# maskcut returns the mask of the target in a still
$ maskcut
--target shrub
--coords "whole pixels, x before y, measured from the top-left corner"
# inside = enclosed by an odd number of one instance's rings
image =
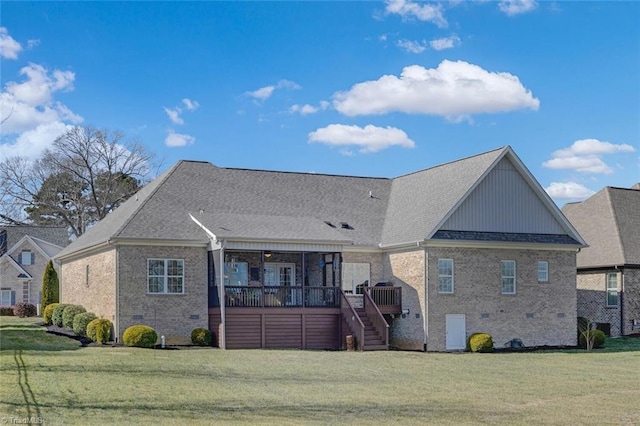
[[[602,330],[592,329],[591,330],[587,330],[580,333],[579,340],[579,346],[586,349],[586,341],[587,337],[592,338],[593,340],[593,348],[603,347],[605,340],[605,334]]]
[[[62,327],[63,323],[63,317],[64,309],[70,304],[67,304],[59,303],[54,309],[52,316],[52,324],[59,327]]]
[[[14,316],[14,311],[13,307],[7,306],[0,306],[0,316]]]
[[[487,333],[476,333],[471,335],[468,341],[469,350],[473,352],[491,352],[493,349],[493,341],[491,335]]]
[[[73,321],[75,316],[81,313],[87,312],[85,308],[79,305],[68,305],[63,312],[63,327],[72,330],[73,328]]]
[[[148,326],[144,325],[135,325],[126,329],[123,334],[123,343],[128,346],[132,346],[141,347],[151,348],[155,346],[157,339],[157,334],[154,329]]]
[[[82,313],[76,314],[73,320],[73,329],[74,333],[80,336],[86,336],[87,325],[92,321],[98,317],[95,314],[90,312],[86,312]]]
[[[45,324],[50,325],[52,324],[52,318],[54,310],[58,305],[58,303],[51,303],[44,308],[42,313]]]
[[[208,329],[204,328],[195,328],[191,333],[191,338],[192,344],[196,345],[205,346],[210,346],[212,342],[212,334]]]
[[[37,309],[35,305],[31,303],[25,302],[18,302],[14,307],[14,315],[22,318],[27,317],[32,317],[37,315]]]
[[[52,260],[47,263],[43,277],[42,286],[42,297],[41,306],[43,310],[48,306],[53,303],[59,302],[59,282],[58,278],[57,273],[54,268]]]
[[[86,336],[93,341],[98,343],[103,344],[110,340],[111,336],[111,332],[113,325],[110,320],[98,318],[89,322],[86,328]]]

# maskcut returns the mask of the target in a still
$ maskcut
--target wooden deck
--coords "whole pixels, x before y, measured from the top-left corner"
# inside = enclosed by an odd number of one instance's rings
[[[341,314],[339,308],[268,307],[264,308],[238,307],[226,307],[226,345],[228,349],[286,348],[305,349],[325,349],[336,350],[341,348]],[[210,329],[217,332],[220,321],[220,308],[209,308],[209,319]]]

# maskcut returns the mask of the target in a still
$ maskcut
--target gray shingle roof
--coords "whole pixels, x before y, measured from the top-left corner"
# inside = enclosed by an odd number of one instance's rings
[[[9,250],[14,245],[22,238],[26,235],[54,244],[60,247],[66,247],[69,243],[69,238],[66,228],[62,227],[32,226],[5,226],[0,228],[0,230],[6,231],[6,243],[5,250]]]
[[[436,231],[438,226],[500,158],[512,150],[506,147],[393,179],[239,169],[217,167],[207,162],[181,161],[148,185],[60,253],[60,257],[115,239],[149,239],[207,243],[207,237],[200,227],[189,218],[189,213],[220,238],[274,241],[321,241],[370,246],[422,241]]]
[[[562,211],[577,229],[589,245],[578,253],[577,260],[578,267],[596,267],[629,264],[640,264],[640,190],[623,188],[606,187],[581,203],[569,203],[564,206]]]

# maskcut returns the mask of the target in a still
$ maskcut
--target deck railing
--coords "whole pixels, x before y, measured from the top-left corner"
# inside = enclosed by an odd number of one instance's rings
[[[365,331],[365,327],[359,316],[346,297],[344,292],[340,291],[342,304],[341,305],[342,316],[345,320],[350,330],[353,334],[356,339],[356,345],[359,351],[363,351]]]
[[[402,311],[402,287],[380,286],[375,286],[373,287],[365,287],[365,293],[369,295],[374,303],[376,304],[382,314],[401,313]]]
[[[245,286],[225,286],[225,306],[230,307],[340,307],[340,299],[339,297],[340,289],[336,287],[304,287],[278,286],[259,287]]]

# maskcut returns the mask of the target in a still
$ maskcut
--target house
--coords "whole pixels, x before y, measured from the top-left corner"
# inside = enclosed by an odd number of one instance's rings
[[[206,326],[216,334],[219,345],[225,348],[268,348],[343,349],[347,336],[353,336],[360,350],[396,348],[439,351],[464,349],[467,335],[478,331],[490,332],[499,346],[517,337],[527,345],[576,345],[575,256],[585,243],[510,147],[506,147],[395,178],[376,178],[225,168],[198,161],[180,161],[58,254],[62,302],[80,304],[100,316],[113,320],[118,340],[126,328],[137,323],[151,326],[170,343],[186,343],[193,328]]]
[[[598,328],[613,336],[627,335],[640,332],[640,183],[630,188],[606,187],[582,202],[566,204],[562,210],[566,216],[585,239],[589,245],[578,253],[577,260],[578,315],[596,323]]]
[[[21,301],[29,302],[37,306],[41,300],[42,281],[46,264],[69,243],[66,229],[61,227],[15,226],[0,227],[0,306],[12,306]]]

